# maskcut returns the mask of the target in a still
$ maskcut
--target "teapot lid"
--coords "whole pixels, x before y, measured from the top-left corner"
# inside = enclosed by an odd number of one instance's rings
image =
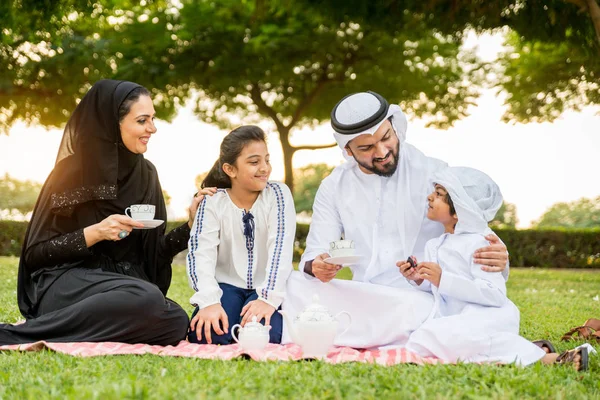
[[[312,303],[305,308],[296,318],[297,321],[305,322],[306,321],[316,321],[329,322],[334,320],[334,317],[330,313],[327,308],[319,303],[319,299],[318,295],[314,294],[312,298]]]
[[[270,327],[262,325],[257,319],[257,316],[253,316],[251,322],[247,322],[243,328],[244,333],[245,332],[262,332],[266,330],[269,331]]]

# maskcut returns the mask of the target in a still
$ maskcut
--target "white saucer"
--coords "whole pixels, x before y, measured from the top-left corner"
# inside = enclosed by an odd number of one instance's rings
[[[157,227],[163,224],[165,222],[162,220],[158,219],[155,219],[151,220],[135,220],[144,224],[144,227],[140,228],[133,227],[135,228],[132,229],[152,229]]]
[[[348,256],[332,257],[322,260],[325,262],[330,264],[341,265],[350,265],[358,263],[362,257],[354,255],[356,256]]]

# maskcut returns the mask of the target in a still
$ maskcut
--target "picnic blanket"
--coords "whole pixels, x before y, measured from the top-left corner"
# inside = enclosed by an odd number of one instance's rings
[[[130,344],[114,342],[89,342],[63,343],[39,341],[34,343],[17,345],[8,345],[0,346],[0,351],[40,351],[45,349],[78,357],[87,357],[131,354],[135,355],[152,354],[162,356],[191,357],[205,359],[228,360],[243,356],[247,356],[256,361],[295,361],[303,359],[301,348],[295,344],[278,345],[269,343],[263,351],[243,351],[239,344],[225,345],[201,345],[182,341],[176,346],[163,346],[140,344]],[[332,364],[352,362],[372,363],[387,366],[406,363],[412,363],[420,365],[429,364],[441,364],[445,362],[436,358],[423,358],[404,349],[396,348],[381,350],[360,350],[347,347],[337,347],[332,349],[323,361]]]

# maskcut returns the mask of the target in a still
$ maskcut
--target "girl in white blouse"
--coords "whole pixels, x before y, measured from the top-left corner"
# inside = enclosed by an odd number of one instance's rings
[[[238,323],[243,326],[255,316],[265,325],[271,325],[270,343],[281,342],[282,318],[277,311],[284,298],[287,278],[292,270],[292,258],[296,224],[294,203],[290,190],[285,184],[268,181],[272,169],[264,133],[258,126],[241,126],[228,134],[221,143],[219,158],[202,184],[203,188],[217,187],[213,196],[204,196],[196,215],[188,243],[187,270],[189,283],[195,292],[189,301],[197,307],[192,316],[188,338],[190,342],[201,343],[228,344],[232,342],[230,327]]]

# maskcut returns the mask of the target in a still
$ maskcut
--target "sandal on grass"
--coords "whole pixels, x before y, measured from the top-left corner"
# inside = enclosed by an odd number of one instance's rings
[[[575,327],[570,330],[561,337],[561,341],[567,341],[576,339],[587,340],[594,340],[598,343],[600,343],[600,320],[592,318],[586,321],[582,326]]]
[[[534,344],[544,350],[548,353],[556,353],[556,350],[554,346],[550,341],[546,340],[537,340],[532,342]]]
[[[588,369],[588,349],[584,347],[579,347],[574,349],[565,351],[558,356],[556,360],[556,364],[575,364],[574,360],[576,355],[578,354],[580,355],[579,368],[575,369],[578,371],[584,371]]]

